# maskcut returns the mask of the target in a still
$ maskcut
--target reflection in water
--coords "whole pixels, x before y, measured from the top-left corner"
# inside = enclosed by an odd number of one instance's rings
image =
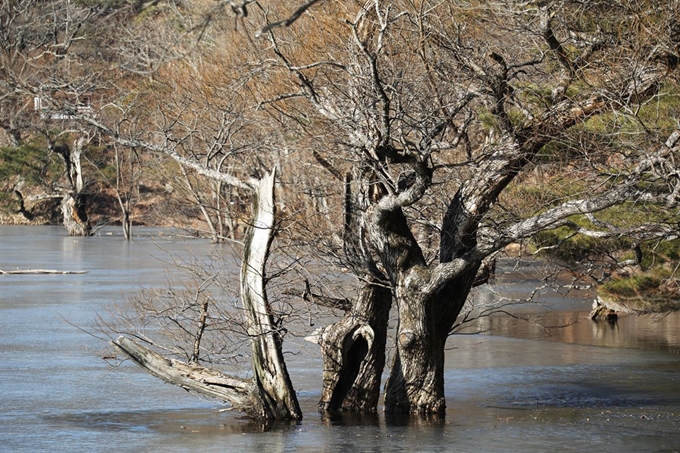
[[[321,421],[328,426],[380,426],[381,422],[381,418],[376,413],[366,414],[356,414],[349,412],[338,411],[330,413],[324,412],[320,413]]]
[[[621,315],[616,322],[598,321],[591,321],[587,312],[547,312],[528,316],[528,320],[509,318],[505,316],[494,316],[479,319],[477,327],[490,334],[518,338],[554,341],[610,347],[645,349],[669,352],[675,354],[680,354],[680,311],[663,317]]]
[[[202,255],[220,246],[203,241],[174,242],[155,234],[159,231],[139,229],[133,243],[127,245],[119,235],[77,239],[66,237],[61,228],[28,228],[0,227],[0,269],[40,267],[89,271],[84,275],[56,276],[0,275],[0,452],[72,451],[83,452],[287,452],[578,451],[618,452],[675,451],[680,443],[680,321],[678,314],[659,319],[623,315],[616,324],[593,323],[586,317],[591,304],[588,297],[572,298],[546,293],[542,299],[556,302],[557,312],[524,308],[521,312],[530,322],[499,316],[480,320],[480,326],[490,331],[484,335],[456,335],[450,338],[446,372],[447,418],[433,421],[383,415],[319,414],[316,410],[321,384],[321,362],[316,345],[306,345],[300,354],[287,355],[289,369],[306,417],[301,423],[277,423],[265,427],[243,419],[214,402],[196,398],[178,388],[162,383],[128,363],[113,369],[97,355],[107,347],[63,320],[85,327],[92,326],[96,314],[138,288],[163,283],[164,253],[156,244],[176,253]],[[513,281],[520,276],[506,272],[501,283],[509,294],[527,293],[538,280]],[[298,348],[289,337],[286,346]]]

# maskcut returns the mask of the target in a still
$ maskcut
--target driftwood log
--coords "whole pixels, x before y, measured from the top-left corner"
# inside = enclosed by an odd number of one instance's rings
[[[59,275],[76,274],[86,274],[88,271],[62,271],[56,270],[34,269],[28,269],[22,270],[18,269],[9,271],[0,270],[0,275],[8,275],[31,274],[55,274]]]

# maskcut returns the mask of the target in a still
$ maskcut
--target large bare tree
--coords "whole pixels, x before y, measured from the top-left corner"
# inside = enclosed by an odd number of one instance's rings
[[[486,280],[486,262],[507,245],[559,227],[576,227],[572,219],[627,203],[648,203],[678,212],[677,133],[645,110],[673,96],[678,53],[673,33],[677,27],[678,11],[673,3],[660,8],[655,2],[501,2],[472,4],[422,2],[410,3],[371,1],[355,9],[330,8],[329,15],[347,17],[344,27],[320,14],[297,25],[305,32],[278,30],[268,36],[282,71],[290,73],[292,90],[264,100],[274,112],[288,114],[323,167],[345,188],[344,257],[366,283],[353,313],[360,313],[350,330],[344,321],[325,328],[321,341],[326,358],[322,407],[364,410],[353,395],[367,393],[367,381],[359,378],[369,368],[379,376],[383,362],[374,359],[372,339],[385,329],[387,318],[378,313],[389,308],[390,298],[377,294],[373,284],[388,285],[397,307],[396,351],[385,391],[385,410],[397,413],[444,414],[444,345],[472,287]],[[522,187],[538,172],[557,174],[567,190],[535,207],[523,204]],[[595,220],[600,234],[652,234],[660,238],[677,238],[677,225],[661,221],[609,230]],[[621,127],[628,127],[632,138],[622,136]]]
[[[302,299],[343,309],[346,315],[317,334],[324,360],[321,410],[375,411],[379,403],[381,375],[385,364],[389,312],[395,305],[398,322],[389,379],[385,387],[385,411],[437,416],[445,412],[444,377],[444,346],[473,287],[487,282],[494,257],[508,245],[561,227],[582,235],[667,239],[677,238],[679,140],[678,126],[663,115],[676,116],[678,5],[639,0],[590,2],[383,2],[376,0],[363,3],[305,2],[299,15],[265,25],[276,5],[240,3],[237,27],[227,27],[213,16],[194,30],[209,49],[228,49],[213,61],[196,49],[182,52],[194,79],[213,73],[191,90],[168,90],[167,99],[144,111],[121,102],[119,120],[84,114],[79,118],[124,146],[170,157],[188,170],[243,191],[253,191],[246,175],[252,171],[259,180],[263,169],[276,160],[282,169],[280,193],[289,237],[309,244],[296,250],[296,255],[320,251],[355,275],[354,298],[328,297],[306,281]],[[653,219],[611,220],[613,207],[644,206],[666,214]],[[299,418],[287,394],[264,392],[278,408],[270,418]],[[274,333],[274,321],[246,308],[252,323]],[[254,370],[262,365],[260,331],[252,331]],[[156,79],[138,91],[143,96],[160,86]],[[244,273],[242,299],[248,303],[248,275]],[[173,72],[154,72],[154,77],[172,79]],[[127,123],[146,124],[131,133]]]

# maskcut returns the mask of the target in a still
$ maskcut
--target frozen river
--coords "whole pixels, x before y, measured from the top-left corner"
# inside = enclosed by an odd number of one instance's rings
[[[81,238],[67,237],[60,227],[0,227],[0,270],[35,268],[88,271],[81,275],[0,275],[0,452],[259,452],[564,452],[680,452],[680,317],[676,314],[657,320],[632,316],[622,317],[616,325],[596,324],[587,319],[589,299],[553,297],[554,309],[534,319],[543,326],[573,324],[565,328],[547,330],[530,323],[499,317],[486,321],[490,334],[453,336],[447,356],[446,387],[447,419],[433,422],[379,416],[326,418],[316,411],[321,381],[321,361],[314,345],[293,342],[287,346],[302,354],[288,355],[288,366],[306,417],[301,423],[278,425],[265,432],[231,412],[221,412],[222,404],[196,397],[153,378],[128,362],[115,369],[101,358],[111,348],[76,327],[92,329],[97,314],[143,287],[159,286],[164,281],[165,255],[158,245],[171,252],[202,255],[215,246],[201,240],[174,243],[153,229],[135,231],[143,234],[127,244],[118,234]],[[497,287],[499,293],[526,291],[533,283],[517,278],[518,282]]]

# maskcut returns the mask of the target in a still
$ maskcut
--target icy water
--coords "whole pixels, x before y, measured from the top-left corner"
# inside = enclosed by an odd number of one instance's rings
[[[306,416],[302,423],[277,425],[265,431],[232,413],[219,411],[223,406],[162,383],[127,362],[115,369],[100,357],[109,350],[107,345],[73,326],[91,329],[97,313],[141,288],[160,285],[167,257],[161,248],[181,254],[205,254],[213,247],[205,241],[174,242],[148,228],[129,245],[118,234],[84,238],[68,238],[59,227],[0,227],[0,270],[35,268],[89,271],[83,275],[0,275],[0,452],[510,452],[680,452],[680,315],[659,319],[625,316],[615,325],[591,323],[587,318],[590,302],[587,295],[544,295],[541,299],[553,309],[518,307],[517,313],[530,318],[530,323],[503,316],[484,321],[485,335],[454,335],[447,354],[446,389],[448,410],[445,421],[410,420],[383,416],[326,418],[314,410],[320,393],[321,363],[315,346],[288,341],[288,347],[305,353],[288,355],[289,369]],[[537,281],[507,271],[495,291],[501,295],[530,291]]]

